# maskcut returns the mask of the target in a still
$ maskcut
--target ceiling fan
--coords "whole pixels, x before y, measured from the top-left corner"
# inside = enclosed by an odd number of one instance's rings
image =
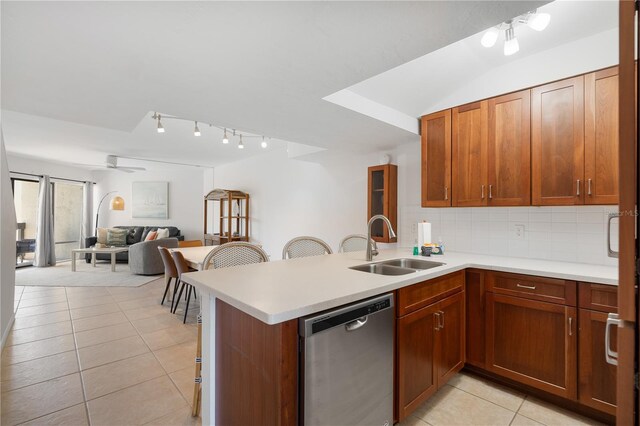
[[[127,173],[132,173],[136,171],[144,171],[147,169],[143,167],[123,166],[118,166],[117,163],[118,157],[113,155],[107,155],[106,159],[105,164],[101,165],[96,165],[82,164],[85,166],[90,166],[111,169],[121,171]]]

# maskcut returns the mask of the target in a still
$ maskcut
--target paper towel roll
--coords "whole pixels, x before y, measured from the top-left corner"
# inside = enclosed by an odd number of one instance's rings
[[[428,244],[432,242],[431,237],[431,224],[427,222],[421,222],[423,223],[418,223],[418,243],[420,247],[424,244]]]

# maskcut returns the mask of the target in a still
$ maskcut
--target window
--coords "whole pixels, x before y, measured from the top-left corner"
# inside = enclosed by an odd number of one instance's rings
[[[61,261],[71,259],[71,250],[79,247],[82,233],[83,188],[82,184],[56,181],[52,184],[53,215],[55,248],[56,260]],[[16,236],[17,244],[17,253],[16,266],[22,266],[32,265],[34,256],[38,206],[39,181],[12,178],[12,182],[18,227]]]

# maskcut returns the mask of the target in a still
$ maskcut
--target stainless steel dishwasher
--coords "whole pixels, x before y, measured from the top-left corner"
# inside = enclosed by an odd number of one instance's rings
[[[393,345],[394,303],[392,294],[387,294],[324,313],[300,319],[302,385],[301,408],[305,426],[318,425],[393,425]]]

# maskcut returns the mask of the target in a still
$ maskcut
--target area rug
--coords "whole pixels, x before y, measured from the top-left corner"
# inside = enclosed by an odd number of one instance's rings
[[[162,277],[162,275],[148,276],[131,274],[127,264],[118,264],[115,272],[111,272],[111,263],[97,263],[95,268],[84,262],[77,261],[76,272],[72,272],[70,262],[64,262],[52,267],[25,267],[16,269],[16,282],[17,286],[90,287],[106,286],[111,287],[137,287]]]

